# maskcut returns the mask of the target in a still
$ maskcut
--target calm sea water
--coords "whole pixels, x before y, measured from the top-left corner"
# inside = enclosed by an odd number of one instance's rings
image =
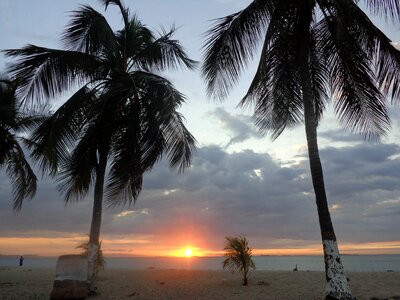
[[[164,269],[184,269],[207,270],[221,270],[222,257],[194,257],[190,258],[144,257],[118,258],[113,257],[111,258],[106,258],[106,268],[117,269],[145,269],[149,268]],[[291,270],[297,265],[299,270],[322,271],[324,270],[323,256],[255,256],[254,259],[257,270],[263,270],[280,271]],[[389,270],[400,272],[400,255],[343,255],[342,260],[346,271],[356,271],[360,272],[367,271],[381,271],[385,272]],[[56,257],[25,257],[24,266],[35,268],[36,267],[55,267],[57,259]],[[19,261],[17,257],[13,258],[9,257],[0,257],[0,266],[17,266]]]

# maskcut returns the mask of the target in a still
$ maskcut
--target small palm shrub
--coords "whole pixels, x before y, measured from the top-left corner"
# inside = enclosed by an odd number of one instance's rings
[[[252,259],[252,251],[248,245],[248,241],[245,236],[229,237],[229,236],[224,238],[227,240],[224,250],[225,251],[223,265],[223,270],[228,270],[232,272],[239,271],[243,276],[243,285],[246,286],[248,285],[248,274],[251,269],[255,270],[255,265]]]

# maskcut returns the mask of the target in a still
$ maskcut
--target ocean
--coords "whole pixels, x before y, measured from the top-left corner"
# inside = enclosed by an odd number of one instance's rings
[[[221,270],[223,257],[196,257],[186,258],[164,257],[106,257],[106,268],[115,269],[146,269],[150,268],[163,269],[182,269],[205,270]],[[253,258],[257,270],[284,271],[292,270],[297,264],[298,270],[320,271],[324,270],[323,256],[254,256]],[[393,271],[400,272],[400,255],[343,255],[342,259],[345,271],[366,272],[376,271],[381,272]],[[57,257],[25,257],[24,266],[33,268],[42,267],[48,267],[55,268]],[[0,256],[0,266],[18,266],[19,261],[19,257]]]

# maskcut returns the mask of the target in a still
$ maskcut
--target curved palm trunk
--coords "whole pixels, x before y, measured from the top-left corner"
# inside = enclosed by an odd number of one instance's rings
[[[89,240],[88,249],[88,280],[89,284],[90,294],[96,294],[96,290],[97,264],[97,260],[99,253],[99,241],[101,224],[102,214],[102,208],[104,184],[106,167],[107,163],[107,151],[99,153],[99,162],[98,167],[96,173],[96,179],[94,193],[94,199],[92,217]]]
[[[331,219],[325,190],[322,166],[320,160],[317,139],[316,120],[311,99],[312,99],[312,93],[307,92],[303,85],[303,91],[306,132],[308,151],[312,180],[315,193],[321,233],[323,246],[326,276],[326,299],[353,299],[344,271],[339,252],[336,238]]]
[[[321,164],[317,140],[317,121],[313,103],[314,96],[312,87],[312,83],[309,65],[310,37],[309,23],[303,21],[302,33],[303,38],[300,44],[299,61],[301,82],[303,94],[304,114],[305,127],[312,180],[315,193],[323,246],[326,277],[325,299],[353,299],[347,279],[345,275],[338,248],[337,242],[330,215],[325,188],[324,183],[322,166]],[[311,17],[309,14],[309,20],[311,23]]]

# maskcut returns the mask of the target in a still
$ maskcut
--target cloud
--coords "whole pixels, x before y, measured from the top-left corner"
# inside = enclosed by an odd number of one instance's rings
[[[356,143],[363,142],[363,138],[362,136],[357,134],[353,134],[343,129],[332,129],[334,130],[330,130],[322,131],[319,135],[320,138],[324,138],[330,141],[331,142],[339,142],[352,143],[352,144]]]
[[[217,118],[221,123],[223,128],[227,129],[230,133],[231,137],[229,141],[225,147],[227,148],[232,145],[238,143],[244,142],[244,141],[254,137],[258,137],[256,132],[252,121],[250,117],[246,115],[233,115],[229,113],[223,108],[219,107],[214,110],[211,115]]]
[[[218,146],[209,146],[198,149],[194,158],[193,166],[184,173],[179,175],[169,169],[167,163],[163,161],[145,176],[143,192],[135,206],[103,210],[102,236],[107,241],[120,239],[145,240],[147,245],[179,245],[185,241],[212,250],[220,250],[226,235],[246,234],[254,247],[266,249],[273,247],[301,246],[318,243],[320,235],[314,196],[306,156],[299,164],[285,167],[268,155],[247,150],[230,154]],[[400,188],[398,184],[400,177],[400,160],[393,157],[400,153],[400,146],[393,144],[362,144],[338,148],[330,147],[320,150],[328,196],[335,228],[340,241],[354,243],[388,241],[398,239]],[[50,181],[43,181],[36,198],[24,205],[22,212],[15,214],[11,211],[11,202],[7,200],[8,189],[0,190],[1,201],[0,206],[0,236],[27,236],[44,235],[50,237],[87,234],[91,220],[92,196],[80,203],[71,203],[66,206]],[[107,249],[121,248],[108,244]],[[8,180],[2,176],[0,180],[3,184]]]

